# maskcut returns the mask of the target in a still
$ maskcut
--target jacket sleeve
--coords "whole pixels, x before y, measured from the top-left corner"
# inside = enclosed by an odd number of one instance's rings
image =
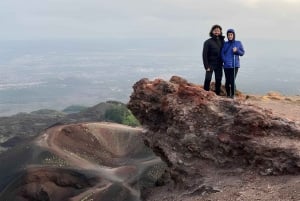
[[[202,58],[203,60],[204,68],[207,69],[209,68],[208,57],[208,41],[205,41],[203,47]]]
[[[245,51],[241,42],[239,41],[238,45],[238,49],[236,53],[234,53],[240,56],[243,56],[245,52]]]
[[[225,49],[226,44],[225,42],[221,50],[221,56],[223,63],[225,60],[225,51],[226,47]]]

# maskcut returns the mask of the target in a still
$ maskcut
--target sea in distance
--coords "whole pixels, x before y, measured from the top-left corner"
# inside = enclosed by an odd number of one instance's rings
[[[142,78],[154,79],[159,78],[168,80],[174,75],[180,76],[196,84],[203,84],[205,70],[202,61],[202,51],[203,39],[162,38],[148,39],[120,39],[90,40],[42,40],[20,41],[0,41],[0,116],[7,116],[21,112],[29,112],[40,109],[52,109],[61,110],[71,105],[77,105],[90,106],[110,100],[115,100],[127,103],[131,94],[133,84]],[[271,91],[276,91],[286,95],[300,95],[300,56],[300,41],[279,41],[251,39],[242,40],[246,53],[241,59],[241,66],[236,81],[238,90],[248,94],[264,94]],[[222,83],[226,82],[223,77]]]

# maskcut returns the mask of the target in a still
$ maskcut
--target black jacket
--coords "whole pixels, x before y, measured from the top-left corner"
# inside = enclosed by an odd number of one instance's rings
[[[209,68],[213,68],[214,69],[222,66],[221,50],[223,46],[224,42],[224,36],[220,36],[218,39],[215,37],[210,38],[204,42],[202,55],[204,67],[205,69]]]

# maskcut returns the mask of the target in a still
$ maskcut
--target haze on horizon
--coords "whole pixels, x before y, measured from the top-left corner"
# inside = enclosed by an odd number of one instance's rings
[[[242,59],[242,68],[237,79],[239,89],[244,92],[255,93],[263,93],[275,90],[285,94],[299,94],[299,63],[300,41],[298,35],[300,28],[298,21],[300,17],[300,0],[218,0],[205,1],[193,0],[113,0],[109,1],[99,0],[29,0],[25,1],[18,0],[0,1],[0,24],[1,28],[0,37],[0,116],[22,112],[28,112],[42,108],[62,109],[73,104],[90,105],[109,100],[118,100],[126,102],[131,92],[133,83],[143,77],[168,79],[173,75],[179,75],[195,83],[203,83],[204,74],[201,54],[203,43],[208,37],[208,32],[213,24],[221,24],[224,34],[228,28],[235,28],[237,35],[237,39],[242,41],[246,51],[246,55]]]
[[[85,39],[120,38],[207,38],[210,27],[214,24],[219,24],[223,27],[224,31],[229,28],[235,28],[238,34],[239,38],[248,39],[256,38],[269,39],[283,39],[297,40],[300,29],[298,21],[300,17],[300,0],[213,0],[209,1],[189,0],[154,0],[148,1],[142,0],[90,0],[86,1],[80,0],[42,0],[44,1],[32,0],[22,1],[18,0],[0,1],[0,18],[1,24],[0,40],[26,40],[59,39]]]

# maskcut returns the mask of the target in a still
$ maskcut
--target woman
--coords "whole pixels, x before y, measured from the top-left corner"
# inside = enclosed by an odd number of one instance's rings
[[[235,79],[237,74],[240,67],[240,61],[239,57],[244,55],[245,51],[241,42],[236,40],[235,39],[235,31],[232,29],[228,29],[227,34],[228,41],[226,42],[225,43],[222,49],[221,53],[222,59],[224,64],[223,65],[225,76],[225,87],[227,95],[227,97],[234,98],[235,92]]]
[[[205,76],[204,87],[205,90],[208,91],[210,90],[210,84],[212,77],[213,71],[215,74],[215,94],[220,95],[221,82],[222,78],[222,65],[221,50],[224,43],[224,36],[222,36],[222,29],[220,25],[213,25],[211,29],[209,34],[210,36],[211,37],[204,42],[202,55],[204,67],[206,72]]]

